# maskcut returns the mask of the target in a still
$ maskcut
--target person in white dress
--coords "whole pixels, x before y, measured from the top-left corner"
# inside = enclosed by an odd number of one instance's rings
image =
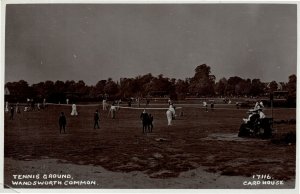
[[[168,109],[166,113],[168,124],[168,126],[171,126],[172,124],[172,112],[169,110]]]
[[[170,104],[169,108],[166,113],[168,124],[168,126],[171,126],[172,125],[172,121],[175,117],[175,110],[173,106],[171,105]]]
[[[103,110],[107,110],[107,106],[106,101],[104,98],[102,102],[103,106]]]
[[[115,119],[116,112],[117,110],[115,105],[113,104],[112,104],[109,111],[109,114],[111,114],[111,118],[114,119]]]
[[[72,108],[71,116],[77,116],[78,114],[77,109],[75,103],[74,105],[73,103]]]

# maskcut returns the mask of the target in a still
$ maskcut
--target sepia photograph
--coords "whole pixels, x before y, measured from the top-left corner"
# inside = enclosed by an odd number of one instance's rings
[[[1,186],[4,191],[23,189],[79,189],[87,191],[94,189],[187,189],[205,190],[242,189],[246,191],[275,190],[297,193],[296,146],[297,30],[297,3],[69,3],[10,3],[6,1],[2,5],[2,19],[4,75],[3,114],[3,182]]]

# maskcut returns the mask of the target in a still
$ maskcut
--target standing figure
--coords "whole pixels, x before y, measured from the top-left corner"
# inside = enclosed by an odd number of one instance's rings
[[[172,116],[172,120],[175,120],[176,116],[176,114],[174,106],[171,104],[169,107],[170,112],[171,110]]]
[[[31,99],[27,98],[27,107],[30,107],[30,100]]]
[[[74,105],[73,103],[72,108],[71,116],[77,116],[78,114],[76,107],[75,103]]]
[[[65,134],[66,119],[65,114],[64,116],[64,112],[61,112],[60,117],[59,115],[59,120],[60,132],[60,134],[62,129],[63,129]]]
[[[169,106],[172,105],[172,102],[170,98],[168,100],[168,104]]]
[[[140,107],[140,98],[138,97],[137,99],[138,107]]]
[[[203,103],[204,108],[205,106],[205,111],[208,112],[207,106],[207,102],[205,100]]]
[[[103,106],[103,110],[107,110],[107,106],[106,101],[104,98],[102,102]]]
[[[69,99],[67,97],[66,102],[66,104],[69,104]]]
[[[168,122],[168,126],[171,126],[172,124],[172,114],[171,110],[167,110],[166,114]]]
[[[111,113],[111,118],[114,119],[115,119],[116,110],[116,106],[113,104],[115,103],[113,103],[110,108],[109,113],[110,115]]]
[[[214,108],[214,102],[211,102],[211,109],[213,112]]]
[[[149,127],[148,125],[149,129],[149,132],[152,132],[153,128],[153,117],[150,113],[149,116]]]
[[[11,106],[10,109],[10,114],[11,112],[10,116],[10,120],[13,120],[14,118],[14,114],[15,110],[13,106]]]
[[[149,116],[145,109],[143,109],[145,110],[141,113],[140,118],[142,121],[143,129],[143,133],[147,133],[147,130],[149,126]]]
[[[47,108],[46,107],[46,99],[44,97],[43,102],[43,109]]]
[[[9,112],[8,103],[6,100],[5,107],[5,112]]]
[[[98,110],[96,110],[96,112],[94,114],[94,128],[95,130],[97,126],[98,130],[100,128],[99,125],[99,119],[100,119]]]
[[[40,111],[40,103],[37,103],[37,110]]]
[[[31,110],[34,111],[35,109],[35,103],[33,99],[31,99]]]
[[[21,113],[19,106],[19,103],[17,101],[16,108],[16,113]]]

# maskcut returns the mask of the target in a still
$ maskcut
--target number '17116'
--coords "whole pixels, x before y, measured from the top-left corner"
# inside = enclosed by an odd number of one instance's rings
[[[257,175],[253,175],[253,179],[265,179],[269,180],[273,178],[268,174],[255,174]]]

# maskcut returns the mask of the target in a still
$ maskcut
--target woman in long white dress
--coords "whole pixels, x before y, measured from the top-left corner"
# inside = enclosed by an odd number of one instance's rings
[[[166,113],[168,124],[168,126],[171,126],[172,124],[172,112],[169,110],[168,109]]]
[[[173,106],[171,105],[170,104],[169,108],[166,113],[167,118],[168,122],[168,126],[172,125],[172,121],[174,117],[175,119],[175,110]]]
[[[76,107],[75,103],[74,105],[73,103],[72,108],[71,116],[77,116],[78,114]]]

